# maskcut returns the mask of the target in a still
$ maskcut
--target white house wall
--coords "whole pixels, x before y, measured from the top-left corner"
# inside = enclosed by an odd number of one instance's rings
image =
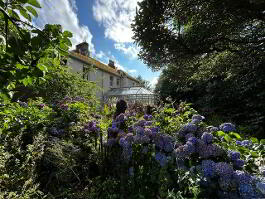
[[[123,85],[123,83],[120,77],[113,74],[111,74],[102,70],[88,65],[76,59],[73,59],[69,58],[67,63],[69,63],[67,65],[71,66],[73,72],[81,73],[82,75],[83,71],[83,68],[84,66],[90,68],[88,69],[92,69],[85,75],[85,79],[88,79],[86,80],[96,82],[97,86],[99,86],[101,89],[98,90],[96,94],[97,97],[101,98],[105,92],[106,92],[112,88],[129,87],[127,86],[131,83],[127,84],[132,80],[128,80],[125,76],[125,85]],[[113,85],[111,88],[110,83],[110,76],[113,76]],[[117,78],[119,78],[120,80],[120,85],[117,85]]]

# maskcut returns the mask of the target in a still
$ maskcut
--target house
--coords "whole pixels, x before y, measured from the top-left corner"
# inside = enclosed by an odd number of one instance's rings
[[[77,72],[83,74],[83,78],[89,81],[96,82],[97,85],[102,88],[96,95],[100,98],[103,98],[105,94],[112,89],[140,86],[140,81],[135,78],[131,76],[127,73],[121,70],[116,67],[114,61],[110,60],[109,61],[108,65],[105,64],[91,57],[88,48],[89,47],[87,42],[84,42],[77,45],[75,50],[69,53],[69,58],[67,61],[67,65],[71,66],[73,72]]]

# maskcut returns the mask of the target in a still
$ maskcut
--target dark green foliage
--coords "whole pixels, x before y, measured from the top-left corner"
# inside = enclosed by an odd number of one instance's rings
[[[265,107],[263,101],[265,101],[264,88],[264,70],[265,56],[264,51],[265,25],[264,21],[265,17],[264,10],[265,5],[263,1],[251,1],[247,0],[239,1],[189,1],[183,0],[171,1],[155,1],[145,0],[139,3],[139,8],[132,27],[134,32],[134,38],[139,46],[142,47],[139,54],[140,58],[150,66],[153,70],[164,69],[158,83],[156,90],[164,100],[169,96],[173,97],[176,101],[185,100],[192,102],[197,109],[207,115],[217,114],[226,120],[232,120],[238,123],[245,124],[250,124],[254,131],[259,131],[260,136],[264,136],[265,119],[264,114]]]

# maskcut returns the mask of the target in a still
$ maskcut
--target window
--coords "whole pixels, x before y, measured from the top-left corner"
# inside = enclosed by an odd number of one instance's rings
[[[83,79],[89,80],[89,68],[85,65],[83,65]]]
[[[112,87],[113,86],[113,82],[114,78],[113,76],[110,76],[110,86]]]
[[[118,77],[117,79],[117,87],[119,87],[120,83],[120,79]]]

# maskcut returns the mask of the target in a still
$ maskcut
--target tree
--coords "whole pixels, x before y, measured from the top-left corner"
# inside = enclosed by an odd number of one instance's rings
[[[233,1],[227,0],[214,0],[210,1],[206,0],[164,0],[158,1],[144,0],[139,3],[139,9],[136,14],[132,27],[135,41],[141,48],[139,55],[142,60],[153,69],[157,70],[170,63],[175,63],[181,60],[186,60],[197,59],[203,55],[208,54],[228,51],[240,54],[242,56],[246,55],[250,53],[256,56],[264,55],[265,39],[265,2],[261,0],[254,1],[250,0]]]
[[[42,31],[31,24],[31,16],[38,17],[35,8],[40,8],[40,5],[37,0],[5,0],[7,1],[0,0],[0,22],[1,26],[0,33],[0,37],[5,41],[0,43],[0,84],[1,94],[5,94],[12,98],[14,94],[19,91],[26,92],[25,87],[44,80],[45,75],[51,68],[60,65],[55,63],[59,61],[60,63],[61,55],[67,55],[67,51],[71,45],[70,39],[68,38],[72,37],[72,33],[65,31],[63,33],[61,25],[46,25]],[[20,19],[18,13],[24,17],[27,21]]]
[[[168,96],[172,97],[176,100],[186,100],[193,103],[199,111],[208,110],[214,113],[239,123],[251,124],[265,129],[265,106],[263,102],[265,99],[264,89],[265,81],[265,49],[265,2],[260,0],[244,0],[238,1],[220,0],[163,0],[159,1],[143,0],[139,5],[132,27],[135,41],[141,48],[139,56],[151,69],[155,70],[164,69],[158,83],[156,90],[164,99]]]
[[[142,86],[147,89],[150,90],[151,90],[151,86],[149,81],[143,79],[141,75],[139,75],[135,78],[140,82],[141,86]]]

